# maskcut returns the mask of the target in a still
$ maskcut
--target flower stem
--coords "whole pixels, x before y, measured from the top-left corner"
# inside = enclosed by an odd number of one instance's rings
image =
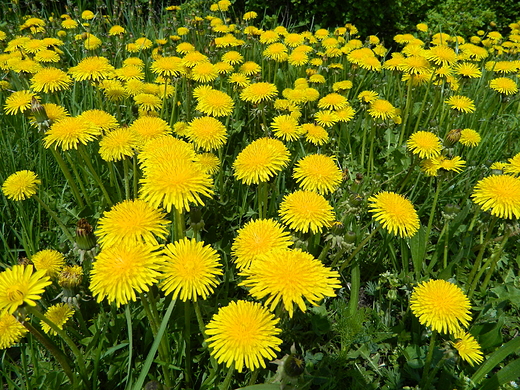
[[[123,171],[124,178],[125,198],[125,199],[129,200],[131,196],[130,195],[130,186],[129,167],[129,162],[127,158],[126,158],[124,159],[123,160],[123,167],[124,173]]]
[[[358,307],[359,299],[359,293],[361,285],[361,274],[360,269],[359,262],[355,262],[351,269],[351,281],[350,296],[350,300],[348,306],[350,316],[353,316],[356,312]]]
[[[191,354],[191,307],[190,302],[188,299],[184,304],[185,323],[184,332],[184,337],[186,345],[185,352],[185,380],[186,388],[191,388],[192,381]]]
[[[78,151],[84,162],[89,170],[89,171],[95,182],[96,182],[103,193],[108,205],[112,207],[113,203],[101,179],[97,173],[91,162],[89,157],[83,145],[79,143],[78,147]]]
[[[65,162],[62,157],[56,149],[51,147],[50,149],[53,155],[64,175],[78,204],[79,207],[82,208],[84,207],[84,203],[74,180]]]
[[[346,266],[349,265],[350,262],[365,245],[377,232],[381,227],[381,225],[378,225],[361,243],[357,246],[351,254],[340,267],[339,272],[341,273]],[[332,267],[336,266],[340,256],[336,256],[335,260],[331,266]]]
[[[73,236],[67,228],[63,223],[58,217],[56,213],[47,206],[37,195],[33,195],[33,198],[37,200],[37,201],[49,214],[63,231],[66,236],[71,242],[75,242],[75,240]]]
[[[499,247],[490,259],[486,261],[486,262],[480,271],[475,280],[479,280],[482,274],[486,269],[488,270],[484,281],[480,287],[481,291],[485,291],[492,275],[499,260],[504,247],[510,236],[511,236],[512,230],[506,227],[506,231],[503,237]]]
[[[223,383],[219,386],[220,390],[228,390],[230,387],[235,368],[233,363],[229,368],[228,372]]]
[[[423,386],[425,385],[427,381],[430,368],[433,358],[434,349],[435,349],[436,338],[438,333],[437,331],[433,331],[430,339],[430,343],[428,353],[426,359],[420,386],[421,389],[427,389]]]

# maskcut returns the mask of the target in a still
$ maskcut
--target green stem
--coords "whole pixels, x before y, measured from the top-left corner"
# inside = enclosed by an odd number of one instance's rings
[[[412,99],[411,97],[412,93],[412,83],[411,79],[407,81],[408,85],[407,92],[405,107],[400,135],[399,138],[398,145],[401,145],[404,141],[406,133],[406,128],[407,124],[410,114],[410,107]]]
[[[420,388],[425,390],[427,389],[423,386],[426,384],[431,365],[433,359],[433,355],[435,347],[436,338],[438,333],[437,331],[433,331],[430,339],[430,343],[428,353],[426,359],[421,382]]]
[[[449,244],[449,220],[447,220],[445,226],[445,239],[443,255],[443,269],[446,269],[447,267],[447,263]]]
[[[484,240],[481,245],[480,249],[469,276],[468,277],[467,284],[471,286],[468,292],[468,297],[471,298],[476,285],[478,278],[474,277],[480,267],[485,250],[490,240],[491,235],[494,227],[498,219],[497,215],[492,217],[494,218],[491,221]]]
[[[138,171],[137,166],[138,168],[137,161],[137,155],[134,155],[133,158],[133,186],[134,198],[138,198]]]
[[[475,280],[479,280],[482,274],[487,268],[488,270],[485,278],[480,288],[482,292],[485,291],[492,275],[494,271],[502,253],[503,249],[509,238],[511,236],[512,230],[506,228],[507,230],[504,235],[501,242],[500,246],[490,259],[486,262],[477,276]]]
[[[258,185],[257,189],[257,193],[258,209],[259,219],[263,219],[266,218],[267,209],[268,195],[268,182],[260,182]]]
[[[174,207],[172,211],[173,215],[174,224],[173,229],[174,227],[173,235],[174,241],[176,241],[180,240],[185,237],[185,221],[183,212]]]
[[[23,326],[49,351],[55,358],[61,366],[64,372],[67,376],[72,385],[74,386],[74,375],[72,370],[68,363],[68,359],[66,355],[45,335],[35,328],[28,322],[23,322]]]
[[[50,326],[63,340],[71,350],[75,357],[78,367],[81,376],[87,388],[88,386],[88,377],[82,353],[68,336],[65,331],[61,329],[49,319],[45,315],[35,308],[26,305],[27,312],[33,315]]]
[[[441,178],[437,178],[437,186],[436,190],[430,211],[427,228],[426,231],[425,239],[425,243],[427,244],[428,243],[432,228],[433,222],[435,216],[436,208],[439,196],[440,191],[442,186],[442,180]],[[427,246],[427,245],[425,245],[425,247],[423,253],[423,258],[426,258]]]
[[[192,371],[191,362],[192,364],[191,355],[191,307],[190,302],[188,299],[184,304],[185,323],[184,332],[184,337],[186,345],[185,352],[185,380],[186,388],[191,388],[192,382]]]
[[[259,369],[255,369],[252,374],[248,384],[250,386],[256,385],[255,384],[259,374]]]
[[[129,167],[129,162],[127,158],[124,158],[123,161],[124,179],[125,195],[125,199],[130,199],[130,186]]]
[[[197,321],[201,334],[206,338],[205,327],[200,308],[198,301],[194,301],[193,303]]]
[[[358,245],[347,259],[341,266],[339,270],[340,274],[342,271],[350,262],[364,246],[377,232],[381,227],[381,225],[378,225],[362,242]],[[331,267],[335,267],[336,266],[339,259],[337,255]]]
[[[74,180],[65,162],[60,154],[56,149],[51,147],[50,149],[54,157],[63,173],[80,208],[84,208],[84,203]]]
[[[36,199],[39,204],[45,209],[62,230],[66,236],[70,241],[74,243],[75,239],[68,229],[58,217],[56,213],[47,206],[37,195],[33,195],[34,199]]]
[[[353,264],[351,271],[351,281],[350,296],[350,300],[348,306],[348,310],[351,317],[356,313],[358,307],[359,299],[359,295],[361,284],[361,275],[359,263],[358,261]]]
[[[230,366],[224,381],[219,387],[219,390],[228,390],[230,386],[233,376],[235,368],[233,363],[231,366]]]
[[[113,203],[101,179],[97,173],[91,162],[89,157],[83,145],[79,143],[78,147],[78,151],[84,162],[89,170],[89,171],[95,182],[96,182],[103,193],[108,205],[112,207]]]

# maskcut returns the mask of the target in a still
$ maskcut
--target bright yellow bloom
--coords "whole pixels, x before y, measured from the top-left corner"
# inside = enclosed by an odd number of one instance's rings
[[[418,318],[420,323],[430,327],[435,331],[446,333],[457,334],[461,331],[462,327],[467,327],[471,319],[470,310],[470,301],[461,289],[457,286],[444,280],[431,280],[421,283],[413,290],[410,301],[410,306],[413,314]]]
[[[78,116],[79,117],[66,117],[57,122],[54,123],[46,133],[44,139],[44,147],[48,149],[50,146],[60,147],[64,150],[77,149],[79,144],[86,144],[90,141],[94,140],[101,132],[100,128],[85,120]]]
[[[453,347],[457,350],[462,359],[468,362],[473,367],[475,363],[480,364],[484,360],[480,345],[471,334],[465,332],[461,332],[454,336],[458,339],[456,342],[452,343]]]
[[[193,119],[190,123],[186,132],[185,136],[199,148],[208,151],[221,148],[225,143],[227,139],[227,131],[225,125],[218,120],[212,117],[207,116]]]
[[[265,359],[271,360],[276,357],[275,351],[280,351],[279,345],[283,342],[276,336],[281,332],[276,326],[279,320],[275,319],[274,315],[257,303],[246,301],[233,301],[227,306],[219,309],[206,328],[206,334],[210,336],[206,341],[211,351],[211,355],[215,357],[218,363],[225,362],[228,368],[233,365],[240,373],[246,367],[253,371],[261,367],[266,368]]]
[[[9,199],[18,201],[30,198],[32,195],[36,194],[38,185],[41,184],[41,181],[34,172],[26,170],[22,170],[10,175],[5,181],[2,186],[2,191],[7,198]]]
[[[301,159],[295,164],[293,176],[301,186],[303,190],[315,191],[321,194],[326,194],[334,192],[339,186],[342,180],[342,172],[333,158],[319,154],[312,154]]]
[[[166,295],[173,293],[172,299],[177,299],[178,297],[183,301],[191,300],[196,302],[198,297],[205,299],[213,292],[215,287],[219,284],[218,276],[223,274],[219,260],[221,260],[216,250],[202,242],[198,242],[194,239],[184,238],[172,244],[168,244],[162,252],[164,261],[161,271],[161,279],[163,279],[159,286],[163,290]]]
[[[61,270],[65,264],[65,256],[61,253],[55,250],[51,249],[46,249],[38,252],[34,254],[31,258],[33,264],[37,271],[45,271],[46,275],[52,277],[57,275]]]
[[[461,136],[459,140],[460,143],[465,146],[473,147],[477,146],[480,142],[481,141],[481,137],[479,133],[474,130],[468,128],[461,130]]]
[[[28,331],[13,315],[6,312],[2,312],[4,313],[0,313],[0,350],[9,348],[20,341],[25,335]]]
[[[382,224],[383,227],[393,234],[403,237],[412,237],[418,231],[420,224],[417,213],[412,203],[402,195],[391,192],[383,191],[367,199],[370,203],[368,211],[374,214],[374,219]]]
[[[329,228],[336,218],[332,207],[326,199],[320,194],[310,191],[298,190],[285,196],[280,205],[279,213],[281,217],[281,221],[291,229],[305,233],[309,231],[313,233],[321,232],[325,228]]]
[[[418,154],[420,158],[431,158],[440,155],[442,149],[442,145],[441,141],[438,136],[431,132],[423,131],[418,131],[410,136],[409,140],[407,142],[407,148],[414,154]]]
[[[63,303],[49,307],[45,315],[45,317],[55,324],[58,328],[62,330],[66,322],[73,316],[75,311],[70,305]],[[52,335],[56,335],[57,333],[50,325],[43,321],[41,323],[42,330],[46,333]]]
[[[492,215],[505,219],[520,218],[520,179],[509,175],[492,175],[481,180],[477,183],[471,196],[474,202],[480,206],[485,211],[490,211]]]

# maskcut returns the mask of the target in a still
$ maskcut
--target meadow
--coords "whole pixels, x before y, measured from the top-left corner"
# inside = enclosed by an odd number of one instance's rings
[[[133,8],[116,1],[110,9],[69,8],[65,14],[46,11],[27,13],[12,3],[0,28],[0,254],[0,384],[3,389],[366,389],[517,389],[520,375],[520,261],[518,240],[520,209],[520,101],[518,91],[520,68],[520,21],[507,26],[507,34],[490,27],[465,37],[430,30],[424,22],[384,43],[377,35],[362,36],[351,22],[333,29],[297,30],[251,11],[239,14],[228,0],[216,2],[198,1],[146,11],[141,2]]]

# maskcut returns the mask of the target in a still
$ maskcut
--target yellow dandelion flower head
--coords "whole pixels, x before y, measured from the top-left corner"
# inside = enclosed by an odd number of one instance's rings
[[[397,66],[397,69],[407,73],[411,75],[415,75],[430,74],[431,69],[431,65],[428,60],[424,57],[419,55],[413,55],[402,59]]]
[[[461,136],[459,140],[460,143],[465,146],[473,147],[478,146],[481,140],[481,137],[479,133],[474,130],[468,128],[461,130]]]
[[[288,57],[288,51],[287,46],[286,46],[282,43],[278,42],[270,44],[263,52],[263,55],[265,58],[273,60],[277,62],[281,62],[285,61]]]
[[[111,101],[120,101],[128,96],[128,91],[119,80],[102,80],[98,86],[102,89],[105,96]]]
[[[34,99],[39,100],[38,96],[31,91],[27,90],[23,90],[19,91],[16,91],[12,93],[6,98],[4,108],[6,114],[10,115],[14,115],[18,113],[23,113],[29,109],[30,109],[32,100]]]
[[[306,300],[312,305],[317,306],[323,298],[336,296],[334,289],[340,288],[339,273],[328,268],[310,254],[298,249],[274,249],[269,252],[258,256],[249,269],[245,269],[239,274],[247,278],[239,284],[250,288],[249,293],[256,299],[262,299],[267,297],[265,304],[273,311],[280,302],[292,318],[294,311],[294,306],[297,305],[301,311],[306,312]]]
[[[33,76],[31,80],[31,86],[34,91],[39,92],[51,93],[68,89],[72,81],[68,75],[63,71],[59,69],[52,67],[48,67],[42,69]]]
[[[243,55],[236,51],[229,51],[225,53],[224,53],[221,58],[223,62],[230,63],[228,64],[235,65],[243,63],[244,59]]]
[[[44,103],[42,105],[45,111],[47,118],[51,124],[60,120],[68,116],[69,116],[69,114],[67,110],[63,106],[52,103]],[[33,117],[30,118],[32,119],[37,123],[36,119]]]
[[[290,65],[295,66],[302,66],[308,63],[308,58],[307,54],[301,51],[293,51],[288,57],[288,61]]]
[[[475,339],[472,335],[466,332],[458,332],[460,333],[455,335],[456,341],[452,343],[453,347],[457,350],[461,358],[472,366],[476,363],[476,364],[480,364],[484,360],[480,345]]]
[[[279,115],[274,118],[270,125],[273,130],[275,137],[280,138],[287,141],[292,141],[298,139],[302,133],[301,127],[299,125],[297,119],[296,119],[290,115]]]
[[[45,287],[51,284],[50,278],[45,275],[45,270],[33,272],[33,265],[26,266],[22,265],[14,265],[13,267],[0,273],[0,312],[6,312],[10,314],[14,313],[18,307],[25,303],[31,306],[35,306],[37,301],[41,298],[41,295],[44,291]]]
[[[245,13],[244,12],[243,19],[245,21],[254,19],[258,17],[258,15],[257,13],[253,11],[250,11]]]
[[[459,95],[454,95],[449,98],[444,102],[451,106],[452,109],[462,112],[467,113],[471,113],[475,111],[475,106],[473,100],[468,97]]]
[[[482,74],[480,67],[475,64],[471,62],[463,62],[455,65],[454,68],[455,73],[464,77],[471,78],[480,78]]]
[[[138,135],[141,141],[139,142],[144,143],[152,139],[162,135],[171,134],[172,130],[166,121],[162,119],[157,117],[148,116],[144,116],[137,119],[129,126],[130,130],[135,131]]]
[[[61,22],[61,27],[65,29],[75,29],[79,24],[77,21],[69,18],[67,18]]]
[[[432,46],[428,51],[427,49],[426,58],[431,61],[438,65],[444,66],[454,64],[457,60],[457,55],[454,49],[444,44],[440,44],[436,46]]]
[[[140,198],[150,203],[153,207],[157,207],[161,206],[169,212],[174,208],[180,212],[190,210],[190,203],[197,205],[204,205],[202,196],[211,196],[213,193],[212,187],[213,183],[210,175],[203,170],[202,166],[191,159],[183,157],[179,157],[158,163],[154,163],[152,159],[148,159],[143,178],[141,179]]]
[[[481,180],[477,183],[471,196],[473,201],[485,211],[490,211],[492,215],[502,218],[509,219],[520,217],[520,179],[516,177],[508,175],[492,175]]]
[[[509,159],[508,160],[508,164],[506,164],[503,168],[504,172],[510,174],[515,174],[515,175],[520,173],[520,152],[513,157]]]
[[[376,221],[380,222],[383,227],[391,233],[403,237],[412,237],[418,230],[420,226],[420,222],[416,211],[412,203],[402,195],[391,192],[383,191],[367,199],[369,202],[369,212],[373,213],[373,216]]]
[[[280,205],[279,213],[281,217],[282,222],[291,229],[305,233],[309,231],[313,233],[321,232],[324,228],[328,228],[335,220],[335,214],[332,207],[324,197],[316,192],[309,191],[298,190],[290,194],[286,195]]]
[[[115,69],[110,63],[108,59],[104,57],[93,56],[85,58],[79,62],[76,66],[69,68],[69,72],[73,78],[77,81],[82,81],[86,80],[93,81],[97,81],[108,78],[112,75]]]
[[[266,82],[259,82],[257,83],[253,83],[244,88],[240,95],[241,100],[255,104],[265,101],[269,101],[273,99],[278,93],[278,89],[274,84]]]
[[[61,253],[55,250],[51,249],[46,249],[38,252],[34,254],[31,258],[31,260],[34,265],[35,269],[39,271],[45,271],[45,275],[52,277],[57,275],[65,265],[65,256]]]
[[[220,258],[216,250],[202,242],[198,242],[194,239],[184,238],[172,244],[167,244],[162,252],[164,263],[161,269],[161,277],[162,281],[159,285],[166,295],[173,293],[172,299],[180,298],[183,301],[191,300],[196,302],[198,298],[205,299],[213,292],[215,287],[219,284],[218,276],[223,274],[220,262]]]
[[[353,118],[355,114],[355,110],[349,105],[348,104],[345,108],[335,111],[335,113],[337,117],[339,122],[348,122],[353,119]],[[395,120],[396,117],[391,118]]]
[[[97,297],[98,304],[106,297],[109,303],[115,302],[117,307],[130,301],[136,301],[137,297],[136,292],[144,292],[148,291],[150,286],[157,282],[160,275],[159,269],[162,264],[162,259],[156,249],[158,247],[147,244],[137,242],[131,245],[119,244],[103,248],[96,257],[90,275],[90,289],[94,297]]]
[[[86,10],[82,12],[81,17],[82,19],[89,20],[93,19],[95,16],[95,15],[92,11],[88,10]]]
[[[86,144],[90,141],[94,140],[101,132],[100,128],[94,125],[90,122],[78,116],[79,117],[66,117],[51,125],[50,129],[46,133],[44,139],[44,147],[48,149],[52,146],[56,147],[60,147],[64,150],[77,149],[79,144]]]
[[[439,169],[443,169],[446,171],[453,171],[457,173],[461,172],[464,167],[465,167],[466,163],[466,161],[462,160],[460,156],[456,156],[450,159],[447,158],[442,156],[440,156],[432,159]]]
[[[320,84],[324,84],[326,81],[325,77],[323,75],[319,74],[315,73],[317,74],[312,74],[309,78],[309,82],[312,83]]]
[[[428,25],[424,23],[420,23],[416,25],[417,30],[421,32],[427,32],[428,30]]]
[[[330,93],[319,100],[318,105],[318,109],[326,109],[339,110],[345,108],[348,104],[347,99],[343,96],[337,93]]]
[[[369,108],[368,112],[373,118],[377,118],[385,120],[386,119],[390,119],[396,116],[396,108],[388,101],[384,99],[377,99],[371,103]]]
[[[196,109],[204,114],[218,117],[231,115],[233,111],[234,106],[234,102],[232,98],[226,93],[218,90],[210,89],[205,91],[199,96],[198,103]]]
[[[463,327],[467,327],[471,319],[470,310],[470,301],[461,289],[453,283],[441,279],[439,280],[431,280],[423,282],[414,288],[410,301],[410,306],[413,314],[418,318],[420,323],[430,327],[435,331],[451,334],[460,332]]]
[[[40,51],[34,56],[34,60],[38,62],[48,63],[55,62],[59,62],[60,58],[59,54],[56,51],[52,50],[45,49]]]
[[[0,350],[7,349],[11,347],[17,343],[25,336],[28,331],[13,315],[5,312],[0,314]]]
[[[348,80],[342,80],[344,81],[340,81],[333,83],[333,90],[334,92],[338,92],[348,90],[352,88],[354,86],[353,85],[352,81]]]
[[[218,149],[224,145],[227,139],[227,130],[223,123],[212,117],[206,116],[197,118],[191,121],[187,129],[185,136],[199,148],[205,151],[208,151]]]
[[[90,50],[94,50],[101,46],[102,42],[99,38],[91,34],[87,33],[86,40],[85,38],[84,45],[85,49]]]
[[[302,189],[308,191],[315,191],[321,194],[326,194],[334,192],[339,186],[342,180],[342,172],[333,158],[319,154],[311,154],[299,160],[295,165],[293,175],[299,185],[301,185]]]
[[[218,77],[218,73],[213,64],[209,62],[203,62],[197,64],[192,68],[191,77],[194,80],[198,82],[207,83],[213,81]]]
[[[212,175],[218,172],[220,165],[220,160],[217,156],[212,153],[200,153],[195,156],[195,160],[202,168],[205,173]]]
[[[376,92],[371,90],[367,90],[359,93],[357,97],[359,101],[360,101],[364,103],[370,103],[370,104],[374,102],[379,98],[379,94]]]
[[[179,36],[183,36],[188,34],[189,33],[189,29],[185,27],[180,27],[177,29],[177,33]]]
[[[442,148],[442,144],[440,138],[435,134],[431,132],[423,131],[418,131],[411,135],[407,142],[407,149],[411,151],[414,154],[418,154],[420,158],[425,158],[429,159],[436,156],[440,155]]]
[[[437,162],[438,160],[433,158],[431,159],[425,159],[421,161],[420,165],[421,169],[425,174],[427,176],[437,176],[439,168],[440,168]]]
[[[46,318],[55,324],[58,328],[62,330],[65,324],[74,314],[75,310],[68,304],[64,303],[60,303],[49,307],[45,315]],[[47,323],[42,320],[41,326],[43,331],[48,334],[52,335],[56,335],[58,333]]]
[[[64,266],[58,276],[58,284],[62,287],[68,289],[72,289],[78,287],[82,283],[83,279],[83,268],[78,265],[73,266]]]
[[[133,98],[135,102],[142,111],[149,112],[153,112],[161,109],[163,102],[161,98],[153,94],[147,93],[139,93],[141,94],[136,94]]]
[[[108,133],[100,140],[99,145],[100,147],[99,152],[103,160],[108,161],[120,161],[127,157],[133,156],[139,144],[139,137],[134,131],[125,126],[125,127],[118,128]]]
[[[496,91],[505,95],[512,95],[518,92],[518,86],[514,80],[506,77],[500,77],[491,80],[489,84],[490,88]]]
[[[97,109],[93,109],[82,112],[78,117],[90,123],[94,126],[100,129],[104,132],[108,132],[118,127],[119,125],[116,118],[111,114],[105,111]]]
[[[172,56],[167,56],[156,59],[152,64],[150,68],[153,73],[165,77],[178,77],[186,73],[186,68],[183,63],[183,61],[180,57]]]
[[[214,68],[220,76],[221,75],[226,75],[234,70],[234,68],[232,64],[225,62],[221,61],[214,64]]]
[[[95,233],[102,248],[118,245],[124,245],[131,246],[136,243],[146,243],[154,245],[159,245],[156,237],[163,239],[167,236],[168,232],[166,227],[170,224],[163,212],[156,209],[146,202],[140,199],[126,200],[113,206],[110,211],[105,212],[99,222]]]
[[[339,119],[339,118],[335,111],[329,110],[322,110],[315,113],[314,116],[316,123],[324,127],[331,127],[340,120]]]
[[[272,219],[259,219],[247,222],[237,233],[237,236],[233,242],[231,249],[232,256],[237,267],[240,270],[248,269],[258,256],[265,254],[274,249],[287,249],[292,243],[290,236],[278,222]]]
[[[315,145],[319,146],[324,144],[329,141],[329,135],[327,131],[321,126],[311,123],[305,123],[307,124],[302,124],[301,128],[305,135],[305,139],[309,142]]]
[[[248,86],[251,82],[249,78],[245,74],[241,73],[232,73],[228,78],[229,83],[233,84],[239,87],[244,87]]]
[[[209,63],[210,61],[208,57],[198,51],[191,51],[184,55],[182,59],[184,65],[189,68],[192,68],[198,64],[205,63]]]
[[[261,138],[254,141],[243,149],[236,158],[233,164],[234,172],[234,176],[243,183],[249,185],[267,181],[278,172],[288,165],[290,155],[289,150],[281,141],[269,138]]]
[[[265,31],[261,34],[259,39],[261,44],[271,44],[276,42],[280,39],[280,35],[279,33],[272,30],[268,30],[266,31]]]
[[[255,75],[260,73],[262,69],[260,65],[253,61],[247,61],[239,67],[239,72],[249,76]]]
[[[123,67],[116,69],[115,69],[114,73],[117,79],[124,81],[135,79],[141,80],[144,79],[144,73],[143,71],[140,67],[132,65],[124,65]]]
[[[156,164],[161,164],[172,159],[172,156],[194,160],[196,155],[193,144],[174,137],[168,134],[169,135],[161,135],[152,139],[151,139],[142,145],[139,152],[138,157],[139,162],[143,169],[146,170],[148,166],[152,166]]]
[[[108,34],[110,35],[108,36],[115,36],[119,35],[124,34],[126,33],[126,29],[123,27],[119,25],[113,25],[109,30]]]
[[[279,320],[259,303],[247,301],[233,301],[228,306],[220,308],[206,327],[206,334],[211,337],[206,339],[212,356],[220,363],[225,362],[228,368],[233,365],[240,373],[246,367],[253,371],[259,367],[266,368],[265,359],[271,360],[276,357],[275,351],[280,351],[279,345],[283,342],[277,336],[281,331],[276,326]]]
[[[27,199],[36,194],[38,186],[42,182],[34,172],[27,170],[22,170],[10,175],[4,182],[2,186],[2,193],[9,199],[17,201]]]

